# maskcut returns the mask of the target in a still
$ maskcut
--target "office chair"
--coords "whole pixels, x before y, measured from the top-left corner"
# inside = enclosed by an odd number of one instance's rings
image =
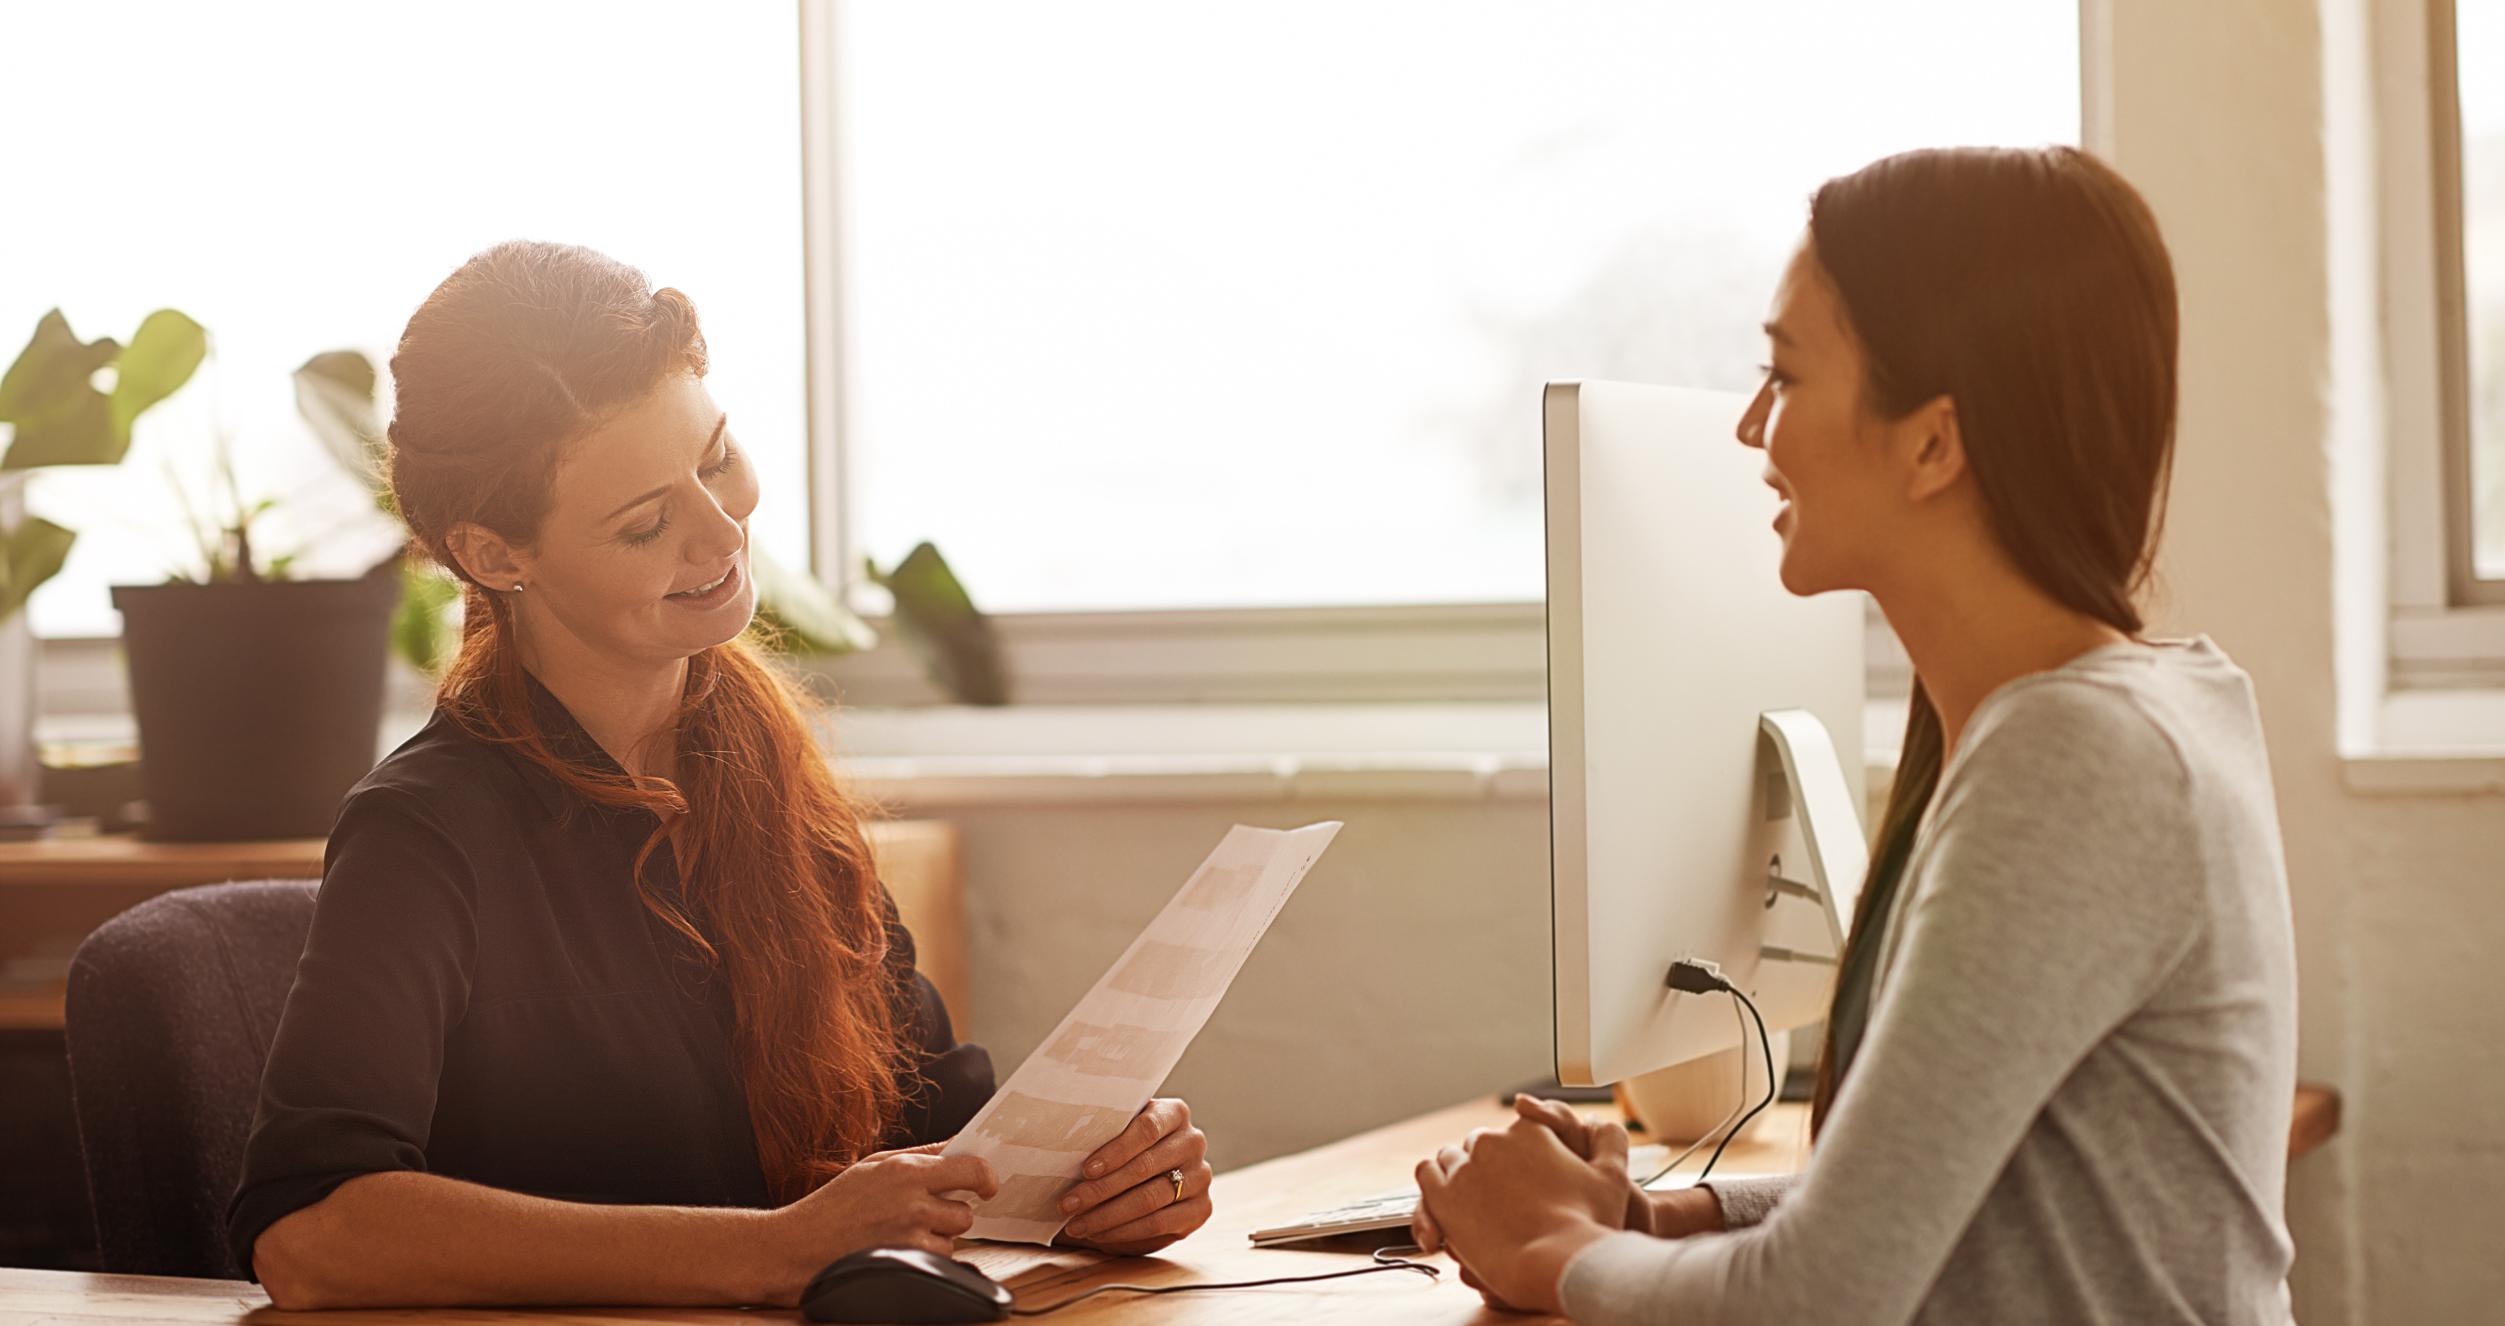
[[[316,880],[281,880],[186,888],[153,898],[113,918],[82,942],[68,974],[65,1027],[72,1088],[103,1268],[108,1272],[230,1278],[244,1275],[226,1244],[225,1207],[238,1182],[262,1072],[313,916]]]

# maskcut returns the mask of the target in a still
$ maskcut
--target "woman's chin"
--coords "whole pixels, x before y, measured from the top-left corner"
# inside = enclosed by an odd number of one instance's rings
[[[1841,587],[1833,578],[1820,572],[1810,560],[1799,555],[1793,545],[1787,543],[1784,556],[1780,564],[1780,578],[1785,590],[1798,597],[1811,597]]]
[[[726,605],[724,613],[723,632],[720,639],[715,641],[715,645],[729,642],[746,632],[755,619],[757,606],[756,597],[753,590],[744,590],[740,604],[735,607]]]

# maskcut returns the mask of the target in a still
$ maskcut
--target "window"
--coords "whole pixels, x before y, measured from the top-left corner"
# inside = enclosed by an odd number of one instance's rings
[[[2447,391],[2457,398],[2447,430],[2454,455],[2448,478],[2465,489],[2452,502],[2456,598],[2482,602],[2505,602],[2505,79],[2495,76],[2505,65],[2505,0],[2459,0],[2452,8],[2452,77],[2457,99],[2458,156],[2438,166],[2454,170],[2452,220],[2458,241],[2460,326],[2449,330],[2460,342]]]
[[[244,495],[283,497],[267,533],[282,548],[305,544],[300,574],[353,574],[390,548],[393,537],[296,419],[290,371],[315,352],[348,346],[384,364],[408,314],[466,256],[507,237],[549,238],[594,246],[690,293],[703,316],[713,355],[711,384],[773,492],[801,492],[805,470],[797,27],[789,5],[653,2],[182,5],[99,2],[0,7],[0,47],[17,55],[0,89],[13,187],[0,227],[10,278],[0,284],[0,358],[13,357],[45,309],[61,306],[81,337],[126,337],[151,308],[177,306],[209,328],[215,355],[187,388],[141,421],[131,454],[118,468],[41,472],[29,493],[34,509],[83,532],[69,564],[29,605],[37,633],[52,637],[117,635],[107,584],[157,581],[186,560],[182,518],[163,471],[171,465],[202,495],[215,430],[230,430]],[[754,538],[793,565],[806,563],[807,511],[770,502],[754,518]]]
[[[1132,0],[935,5],[807,0],[828,41],[803,52],[791,4],[593,3],[207,7],[100,2],[0,9],[0,45],[43,54],[0,83],[8,123],[66,127],[13,140],[15,173],[51,191],[0,216],[13,276],[0,290],[0,355],[59,304],[83,336],[124,335],[152,307],[182,307],[211,329],[218,352],[191,387],[148,417],[121,467],[40,475],[34,507],[84,532],[70,566],[32,604],[41,635],[112,636],[108,583],[155,580],[186,557],[168,464],[197,492],[215,430],[231,431],[246,494],[287,496],[270,538],[310,544],[303,574],[354,572],[389,542],[295,417],[288,371],[315,351],[348,345],[384,361],[407,314],[468,253],[517,234],[590,243],[693,295],[714,346],[713,385],[770,481],[754,530],[763,547],[836,579],[935,540],[986,608],[1042,622],[1100,609],[1219,629],[1174,609],[1338,608],[1372,622],[1501,604],[1535,674],[1540,562],[1537,384],[1552,377],[1620,377],[1746,390],[1761,352],[1755,327],[1818,180],[1915,144],[2078,140],[2079,38],[2075,4],[1950,0],[1887,7],[1823,0],[1704,7],[1607,0],[1545,6],[1440,0],[1175,6]],[[1068,642],[1074,677],[1102,661],[1092,638]],[[832,260],[803,270],[813,237],[832,237]],[[804,184],[833,200],[803,221]],[[1359,672],[1393,657],[1366,639]],[[1261,670],[1229,651],[1215,671]]]
[[[1894,150],[1935,144],[2077,142],[2080,120],[2077,7],[1992,0],[1674,5],[1628,0],[1537,6],[1444,0],[1178,5],[1142,0],[975,4],[850,3],[837,8],[830,60],[840,252],[821,325],[840,326],[842,500],[832,547],[889,562],[923,538],[939,543],[983,605],[1003,612],[1527,602],[1542,596],[1538,384],[1554,377],[1615,377],[1737,390],[1753,387],[1763,311],[1816,183]]]

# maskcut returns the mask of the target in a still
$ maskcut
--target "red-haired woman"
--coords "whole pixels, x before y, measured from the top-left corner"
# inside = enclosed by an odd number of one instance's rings
[[[2073,148],[1910,152],[1825,184],[1774,298],[1768,378],[1737,426],[1781,494],[1782,581],[1795,593],[1868,590],[1905,643],[1918,677],[1902,759],[1837,981],[1813,1112],[1817,1150],[1800,1177],[1642,1193],[1627,1184],[1624,1134],[1545,1103],[1420,1165],[1422,1243],[1445,1242],[1492,1297],[1594,1323],[2285,1323],[2291,1246],[2282,1211],[2295,1041],[2293,934],[2270,769],[2250,679],[2208,640],[2148,640],[2137,600],[2155,550],[2176,422],[2177,312],[2172,268],[2150,208],[2112,168]]]
[[[330,838],[315,919],[273,1047],[229,1225],[233,1251],[281,1307],[545,1303],[790,1304],[825,1263],[865,1246],[948,1248],[997,1181],[984,1161],[935,1155],[993,1091],[992,1065],[980,1047],[958,1044],[869,857],[862,818],[809,736],[806,701],[744,639],[754,608],[746,526],[760,486],[703,382],[707,350],[688,298],[582,247],[509,242],[463,264],[415,312],[396,350],[389,464],[396,503],[420,546],[465,583],[465,633],[430,722],[351,791]],[[1181,1101],[1159,1100],[1091,1159],[1065,1238],[1116,1252],[1168,1245],[1208,1219],[1206,1144]]]

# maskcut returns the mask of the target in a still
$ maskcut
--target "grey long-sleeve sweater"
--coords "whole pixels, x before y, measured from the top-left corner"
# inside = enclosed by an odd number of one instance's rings
[[[1885,932],[1869,1028],[1806,1171],[1784,1189],[1736,1184],[1719,1192],[1733,1231],[1673,1241],[1622,1232],[1593,1245],[1570,1264],[1561,1287],[1567,1313],[1589,1326],[1646,1323],[2285,1323],[2291,1244],[2281,1215],[2296,1036],[2293,943],[2272,783],[2249,679],[2207,640],[2109,647],[2001,688],[1977,709],[1944,777]]]

